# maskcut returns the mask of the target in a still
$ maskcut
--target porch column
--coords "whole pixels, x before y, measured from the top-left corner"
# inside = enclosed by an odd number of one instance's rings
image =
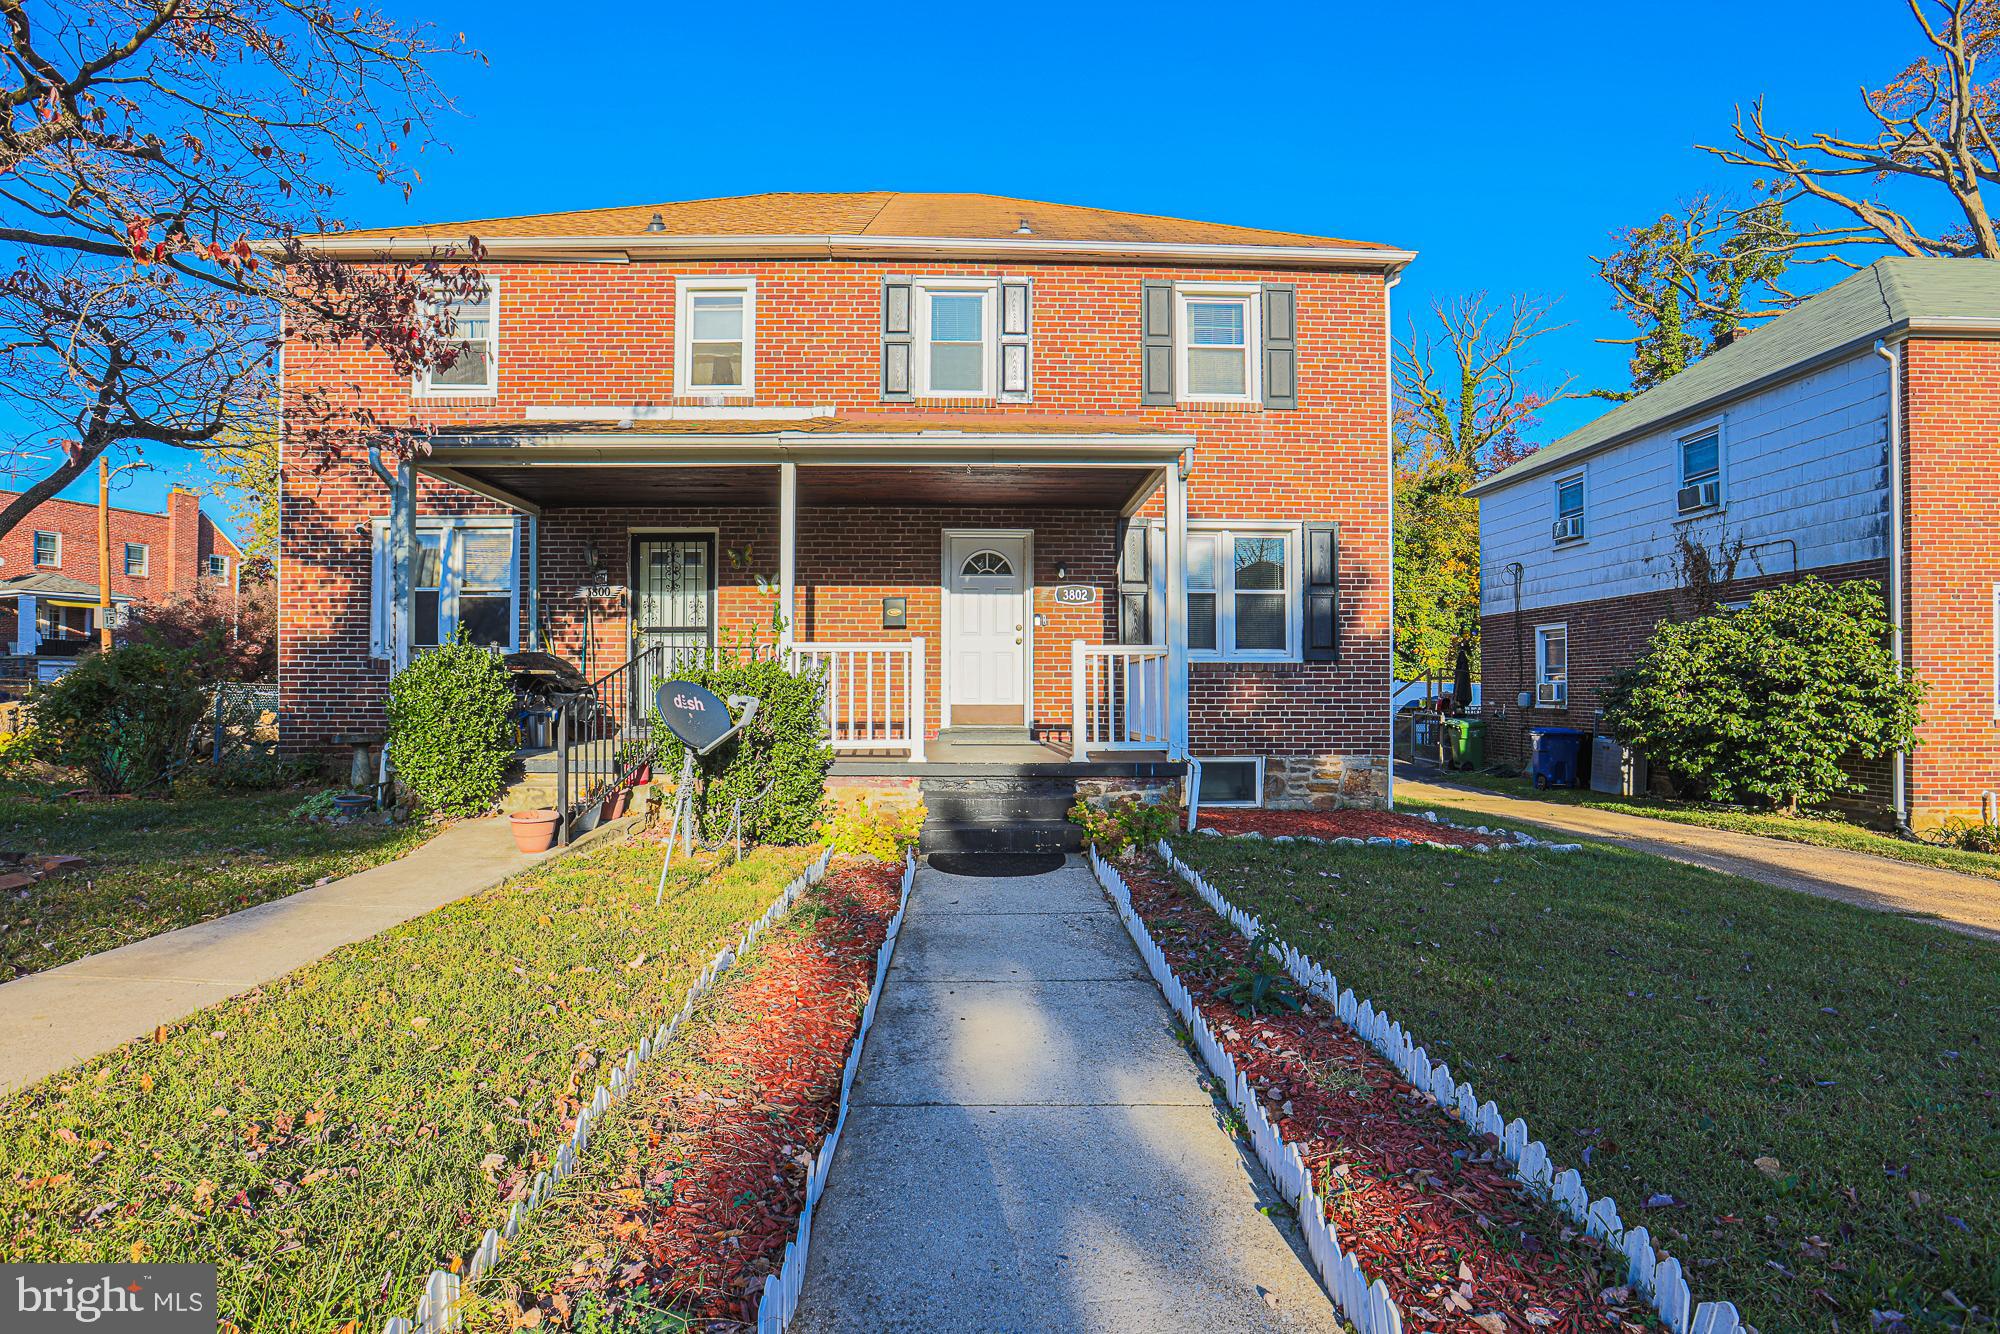
[[[1188,701],[1189,680],[1186,587],[1186,490],[1178,458],[1165,469],[1165,592],[1169,758],[1186,759],[1189,750]]]
[[[16,603],[17,635],[14,651],[18,654],[32,656],[38,651],[40,640],[37,621],[38,611],[38,600],[35,594],[20,594]]]
[[[779,554],[780,612],[782,619],[781,644],[788,646],[796,640],[794,625],[797,533],[797,464],[791,461],[780,462],[780,527]]]

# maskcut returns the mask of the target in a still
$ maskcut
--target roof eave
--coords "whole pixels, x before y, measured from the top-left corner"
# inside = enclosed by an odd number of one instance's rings
[[[480,237],[480,249],[497,259],[547,258],[622,263],[639,258],[755,258],[869,259],[938,257],[1031,260],[1119,259],[1215,266],[1401,270],[1417,257],[1414,251],[1368,246],[1154,242],[1114,240],[1066,240],[1036,237],[967,238],[847,234],[684,236],[641,234],[621,236],[539,237]],[[328,237],[305,239],[307,247],[327,256],[385,260],[467,253],[465,244],[432,237]],[[260,248],[271,254],[280,248],[268,242]]]

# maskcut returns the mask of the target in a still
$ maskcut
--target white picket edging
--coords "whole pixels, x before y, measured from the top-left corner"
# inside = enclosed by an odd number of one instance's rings
[[[1609,1195],[1592,1200],[1576,1169],[1557,1169],[1544,1143],[1531,1138],[1524,1120],[1506,1120],[1493,1101],[1480,1102],[1469,1083],[1454,1081],[1447,1063],[1432,1064],[1425,1049],[1383,1011],[1340,986],[1335,976],[1287,942],[1264,941],[1265,947],[1301,987],[1330,1005],[1340,1020],[1384,1057],[1414,1086],[1429,1093],[1441,1108],[1456,1114],[1467,1129],[1496,1137],[1514,1176],[1536,1195],[1551,1202],[1586,1231],[1626,1257],[1628,1283],[1654,1307],[1673,1334],[1741,1334],[1746,1328],[1732,1303],[1724,1301],[1693,1304],[1691,1290],[1678,1259],[1660,1256],[1644,1226],[1626,1227]],[[1155,849],[1172,870],[1238,932],[1254,943],[1264,938],[1260,920],[1231,903],[1161,840]],[[1101,882],[1108,876],[1118,885],[1112,895],[1136,934],[1145,932],[1130,907],[1129,895],[1115,871],[1091,854]],[[1342,1303],[1363,1334],[1376,1333]]]
[[[870,993],[844,1066],[835,1121],[809,1169],[805,1202],[793,1240],[787,1244],[778,1272],[766,1277],[757,1317],[757,1334],[781,1334],[794,1319],[806,1273],[813,1215],[824,1190],[848,1111],[851,1093],[903,921],[916,871],[915,858],[907,852],[898,905],[880,947]]]
[[[1482,826],[1467,826],[1445,819],[1430,810],[1413,816],[1439,827],[1478,835],[1487,840],[1465,850],[1456,845],[1429,845],[1477,852],[1500,852],[1512,850],[1536,850],[1558,853],[1583,852],[1585,845],[1578,843],[1555,843],[1526,833]],[[1376,846],[1409,847],[1418,845],[1420,840],[1388,836],[1368,836],[1266,835],[1255,830],[1228,835],[1210,825],[1194,831],[1209,837],[1279,843],[1307,843],[1334,846]]]
[[[665,1048],[712,986],[763,933],[783,918],[804,892],[823,878],[833,856],[830,847],[784,888],[735,945],[721,949],[689,989],[679,1010],[641,1038],[612,1068],[607,1083],[600,1083],[581,1111],[571,1132],[556,1146],[548,1168],[536,1173],[525,1200],[513,1204],[502,1227],[486,1231],[462,1274],[434,1270],[427,1279],[413,1319],[393,1316],[385,1325],[383,1334],[449,1334],[462,1328],[463,1288],[493,1272],[505,1247],[514,1240],[525,1219],[541,1205],[553,1188],[578,1168],[600,1118],[632,1090],[639,1067]],[[913,865],[905,874],[905,900]]]

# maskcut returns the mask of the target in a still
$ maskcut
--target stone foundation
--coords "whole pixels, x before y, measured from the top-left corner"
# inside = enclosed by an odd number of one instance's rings
[[[1084,777],[1076,780],[1076,790],[1079,798],[1096,807],[1103,808],[1134,799],[1148,805],[1163,804],[1177,806],[1181,803],[1184,780],[1178,775],[1162,777]]]
[[[1388,760],[1377,756],[1328,754],[1315,756],[1303,755],[1268,757],[1264,766],[1264,805],[1272,809],[1334,809],[1350,807],[1384,808],[1388,806]]]

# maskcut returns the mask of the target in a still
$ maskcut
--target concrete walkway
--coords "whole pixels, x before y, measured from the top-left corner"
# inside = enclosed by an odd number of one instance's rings
[[[1395,788],[1398,801],[1443,805],[1497,819],[1529,823],[1654,854],[1773,885],[1936,924],[1985,939],[2000,940],[2000,881],[1868,854],[1626,814],[1593,807],[1529,799],[1412,776],[1399,767]]]
[[[974,879],[920,871],[815,1230],[798,1328],[811,1334],[851,1331],[1332,1331],[1339,1327],[1331,1304],[1303,1258],[1295,1227],[1257,1212],[1278,1197],[1253,1160],[1219,1125],[1217,1106],[1198,1084],[1199,1066],[1171,1036],[1172,1017],[1099,888],[1074,861],[1064,870],[1025,879]]]
[[[365,938],[495,884],[552,853],[526,857],[517,851],[505,817],[455,824],[400,859],[220,918],[168,932],[0,985],[0,1094],[23,1086],[316,960],[342,945]]]

